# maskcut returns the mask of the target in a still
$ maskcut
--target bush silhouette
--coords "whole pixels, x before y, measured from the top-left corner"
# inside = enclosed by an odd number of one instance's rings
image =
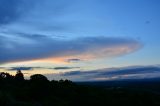
[[[20,71],[22,70],[17,70],[17,72],[15,76],[15,80],[20,81],[24,81],[24,76],[22,72]]]
[[[44,80],[44,82],[48,81],[47,77],[43,76],[45,75],[37,74],[33,74],[35,75],[30,76],[30,81],[39,81],[43,82]]]

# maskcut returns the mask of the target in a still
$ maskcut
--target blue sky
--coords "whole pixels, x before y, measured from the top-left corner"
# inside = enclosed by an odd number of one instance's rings
[[[15,71],[9,71],[14,67],[32,67],[30,71],[25,70],[28,76],[32,74],[39,73],[55,77],[55,74],[64,73],[73,71],[82,71],[107,70],[110,68],[118,68],[122,67],[124,68],[134,66],[140,66],[144,67],[149,66],[159,67],[160,61],[160,50],[158,46],[160,43],[160,32],[158,28],[160,28],[160,1],[158,0],[44,0],[0,0],[0,64],[1,68],[0,71],[6,71],[11,73],[15,73]],[[144,73],[142,76],[148,77],[148,74]],[[80,80],[84,80],[82,76],[79,74]],[[56,67],[61,67],[58,71]],[[76,80],[77,77],[70,79]],[[135,70],[127,70],[131,72]]]

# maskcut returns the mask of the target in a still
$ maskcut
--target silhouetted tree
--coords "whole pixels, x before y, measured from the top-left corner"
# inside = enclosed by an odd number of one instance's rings
[[[33,99],[40,100],[44,99],[44,97],[45,99],[48,94],[49,96],[49,90],[50,92],[49,88],[50,84],[49,86],[49,80],[43,75],[39,74],[35,74],[31,76],[30,77],[30,95],[31,95]]]
[[[11,80],[15,77],[13,76],[8,73],[3,72],[1,74],[0,72],[0,77],[1,81],[2,79]]]
[[[48,82],[47,76],[46,78],[44,75],[39,74],[35,74],[31,76],[30,75],[30,80],[33,81],[43,81],[41,82],[46,81]]]
[[[24,81],[24,76],[20,69],[18,69],[16,75],[15,76],[15,80],[22,81]]]

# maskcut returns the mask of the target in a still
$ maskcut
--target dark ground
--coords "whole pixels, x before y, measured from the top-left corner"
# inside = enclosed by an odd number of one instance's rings
[[[118,106],[116,105],[123,106],[160,106],[160,80],[136,80],[118,81],[90,82],[80,82],[74,83],[68,80],[53,81],[49,81],[45,76],[39,74],[31,76],[30,80],[25,80],[20,74],[22,73],[17,73],[20,75],[13,76],[3,73],[4,74],[0,74],[0,106]]]

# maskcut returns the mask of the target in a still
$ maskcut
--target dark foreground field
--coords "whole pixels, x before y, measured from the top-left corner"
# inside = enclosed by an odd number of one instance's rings
[[[25,80],[21,74],[22,73],[17,73],[20,75],[12,76],[10,75],[5,73],[1,73],[0,76],[0,106],[117,106],[152,106],[160,106],[160,81],[121,81],[99,82],[84,82],[74,83],[68,80],[64,80],[56,81],[54,80],[50,81],[44,76],[39,74],[31,76],[30,80]]]

